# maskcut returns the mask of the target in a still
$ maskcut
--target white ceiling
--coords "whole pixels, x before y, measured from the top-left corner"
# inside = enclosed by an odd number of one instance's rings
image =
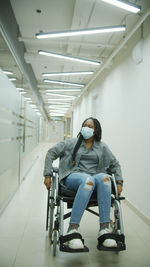
[[[42,80],[46,77],[41,76],[43,72],[59,72],[92,70],[95,73],[91,75],[77,76],[51,77],[52,80],[58,80],[85,84],[85,88],[94,76],[108,59],[111,54],[125,37],[129,33],[140,18],[141,14],[136,15],[132,13],[105,3],[100,0],[17,0],[10,0],[17,22],[19,26],[20,33],[18,37],[19,42],[23,42],[26,49],[24,56],[26,62],[31,64],[34,73],[37,81],[37,87],[41,94],[46,111],[49,117],[48,101],[48,97],[45,92],[46,89],[63,88],[77,88],[74,86],[64,86],[49,84]],[[113,33],[98,34],[86,36],[68,37],[38,40],[35,35],[41,31],[46,32],[50,32],[99,27],[121,25],[126,24],[126,33]],[[42,50],[57,53],[103,62],[100,66],[93,66],[93,65],[48,57],[38,54],[38,50]],[[16,86],[20,86],[20,74],[15,69],[13,60],[9,59],[8,51],[6,51],[2,38],[0,39],[1,51],[2,49],[0,67],[10,70],[12,69],[17,77]],[[142,6],[143,12],[144,12],[145,7],[150,6],[150,2],[143,0],[139,1],[129,1]],[[80,97],[81,92],[68,92],[65,94],[74,95]],[[31,91],[27,88],[27,92],[26,96],[31,96]],[[55,96],[51,96],[51,98],[56,98]],[[66,114],[68,117],[69,113]]]

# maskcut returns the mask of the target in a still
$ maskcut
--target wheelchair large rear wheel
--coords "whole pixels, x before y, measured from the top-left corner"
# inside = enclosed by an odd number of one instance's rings
[[[55,230],[53,232],[53,256],[56,256],[56,252],[58,241],[58,232],[59,231]]]
[[[53,223],[54,219],[54,208],[50,208],[50,212],[49,221],[49,235],[50,241],[52,239],[53,227],[54,221]]]

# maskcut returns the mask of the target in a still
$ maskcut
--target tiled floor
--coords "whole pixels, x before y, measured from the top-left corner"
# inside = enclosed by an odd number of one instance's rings
[[[81,253],[74,254],[64,253],[57,250],[57,256],[53,257],[48,235],[45,229],[47,192],[43,183],[43,176],[42,174],[45,155],[48,148],[46,143],[39,155],[38,159],[29,173],[26,179],[22,184],[20,188],[0,218],[0,267],[38,267],[59,266],[63,267],[85,266],[96,267],[100,266],[111,267],[115,266],[120,267],[134,266],[139,267],[150,267],[150,227],[146,224],[122,201],[122,208],[125,231],[127,250],[119,253],[107,252],[99,252],[96,247],[97,243],[98,221],[98,217],[95,216],[86,212],[83,217],[80,229],[86,244],[90,248],[90,253]]]

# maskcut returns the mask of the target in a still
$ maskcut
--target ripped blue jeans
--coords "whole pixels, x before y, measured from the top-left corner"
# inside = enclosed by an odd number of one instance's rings
[[[93,176],[89,175],[89,174],[77,172],[78,173],[72,173],[68,176],[65,178],[64,183],[68,189],[72,190],[73,191],[77,191],[74,201],[71,214],[70,223],[75,224],[80,224],[81,219],[84,212],[87,206],[93,191],[97,190],[97,199],[99,210],[100,217],[99,219],[100,223],[109,222],[110,222],[110,218],[111,196],[111,182],[108,174],[102,173],[100,173]]]

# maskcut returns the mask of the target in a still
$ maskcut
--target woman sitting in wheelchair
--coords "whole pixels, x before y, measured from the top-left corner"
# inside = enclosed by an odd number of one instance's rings
[[[48,150],[45,161],[44,177],[45,177],[44,182],[48,190],[51,186],[52,168],[52,164],[55,159],[60,158],[59,173],[59,180],[63,180],[68,189],[76,192],[72,209],[69,227],[67,233],[68,234],[79,232],[78,230],[82,216],[87,206],[93,192],[93,191],[97,191],[97,200],[100,216],[99,221],[100,225],[98,237],[111,232],[110,227],[111,190],[111,183],[110,176],[106,173],[108,168],[115,176],[119,196],[122,191],[123,180],[119,163],[106,144],[101,141],[101,137],[102,131],[100,123],[97,119],[90,117],[83,122],[82,126],[77,138],[66,140],[57,144]],[[84,246],[81,239],[71,239],[67,244],[70,249],[82,249]],[[103,246],[108,247],[116,247],[117,245],[116,240],[107,238],[103,243]]]

